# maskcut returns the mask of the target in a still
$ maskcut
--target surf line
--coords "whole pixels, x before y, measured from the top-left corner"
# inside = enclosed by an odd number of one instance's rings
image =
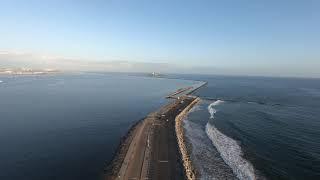
[[[218,151],[220,155],[225,162],[232,170],[235,175],[241,180],[253,180],[257,179],[253,165],[248,161],[242,157],[243,153],[241,148],[239,144],[233,139],[227,136],[218,130],[214,125],[209,122],[207,122],[205,130],[207,135],[211,141]],[[217,112],[218,111],[214,108],[225,101],[219,100],[217,100],[213,102],[208,106],[208,111],[210,114],[210,119],[214,119],[214,117]]]

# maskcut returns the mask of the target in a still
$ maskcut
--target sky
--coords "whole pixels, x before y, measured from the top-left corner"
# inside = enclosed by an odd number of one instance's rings
[[[303,76],[320,77],[320,1],[316,0],[226,0],[222,1],[208,0],[191,1],[187,0],[176,1],[172,0],[94,0],[87,1],[77,0],[38,0],[0,0],[0,62],[3,67],[4,62],[16,61],[20,58],[32,62],[40,60],[45,56],[45,60],[54,59],[62,64],[70,59],[81,62],[85,61],[94,64],[116,62],[155,64],[155,68],[160,64],[171,64],[175,67],[185,66],[199,73],[225,73],[254,75],[279,76]],[[184,67],[175,71],[186,71]]]

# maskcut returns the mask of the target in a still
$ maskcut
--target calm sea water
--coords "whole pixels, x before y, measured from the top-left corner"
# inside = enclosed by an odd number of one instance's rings
[[[211,76],[185,76],[179,77],[181,78],[203,80],[210,83],[205,87],[194,93],[206,100],[194,108],[186,120],[184,126],[186,128],[188,141],[192,144],[192,158],[204,179],[232,179],[236,178],[245,179],[263,178],[272,179],[320,179],[320,79],[269,78],[255,77],[233,77]]]
[[[67,180],[85,180],[100,179],[105,163],[110,161],[121,138],[132,124],[158,108],[166,102],[164,96],[183,86],[191,85],[193,81],[188,81],[129,76],[120,74],[90,74],[53,75],[47,76],[0,76],[0,180],[48,180],[52,179]]]

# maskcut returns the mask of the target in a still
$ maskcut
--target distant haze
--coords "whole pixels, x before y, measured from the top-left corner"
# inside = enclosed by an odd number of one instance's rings
[[[262,1],[238,0],[204,0],[200,1],[170,0],[153,1],[149,0],[102,0],[79,1],[51,0],[0,0],[0,52],[0,66],[16,66],[47,67],[65,70],[146,72],[155,71],[175,73],[188,73],[242,75],[320,77],[320,0],[266,0]]]
[[[228,75],[240,75],[263,76],[282,76],[305,77],[320,77],[320,73],[316,67],[310,68],[308,73],[302,72],[299,68],[288,70],[280,66],[276,67],[256,68],[218,68],[214,66],[192,65],[161,63],[136,62],[130,61],[95,60],[95,61],[90,60],[67,58],[55,56],[42,55],[29,53],[10,52],[6,51],[0,51],[0,68],[21,68],[54,69],[62,71],[95,71],[118,72],[144,72],[151,73],[149,72],[170,73],[193,74],[205,74]]]

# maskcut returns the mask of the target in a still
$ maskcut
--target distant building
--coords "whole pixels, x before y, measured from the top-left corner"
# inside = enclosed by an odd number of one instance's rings
[[[151,76],[156,77],[158,77],[162,75],[159,73],[153,72],[152,71]]]

